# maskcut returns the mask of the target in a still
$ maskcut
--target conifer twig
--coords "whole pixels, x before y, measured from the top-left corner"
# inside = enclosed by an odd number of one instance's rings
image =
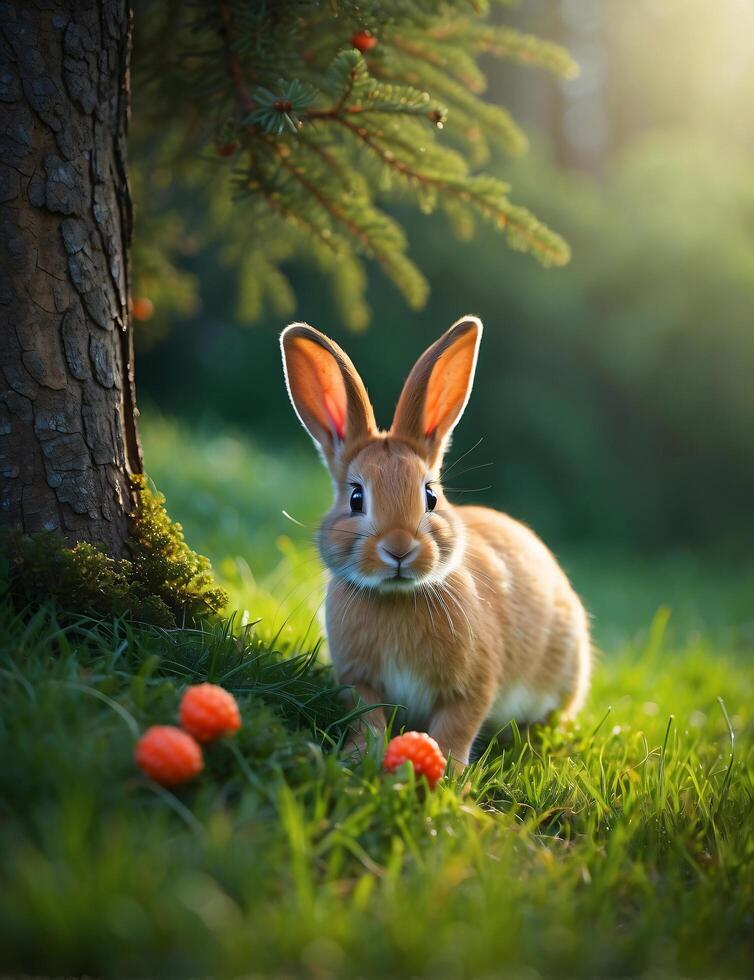
[[[460,188],[454,186],[451,182],[424,174],[414,169],[404,162],[397,159],[391,151],[386,150],[375,141],[364,127],[359,127],[340,117],[333,117],[342,125],[352,132],[380,158],[386,166],[396,171],[405,177],[446,192],[465,201],[473,201],[480,210],[496,220],[501,229],[511,224],[511,218],[500,208],[494,208],[480,195],[467,186]],[[517,234],[521,235],[527,242],[546,254],[555,262],[560,258],[559,252],[537,239],[521,223],[515,225]]]
[[[240,107],[247,115],[255,110],[255,105],[246,85],[240,61],[232,46],[232,26],[231,15],[225,0],[219,0],[219,8],[223,26],[223,34],[225,43],[227,66]]]
[[[315,185],[298,170],[281,152],[281,148],[276,143],[274,147],[280,163],[293,177],[320,205],[334,219],[345,226],[362,244],[367,249],[371,251],[372,247],[369,238],[345,213],[342,208],[328,200]]]

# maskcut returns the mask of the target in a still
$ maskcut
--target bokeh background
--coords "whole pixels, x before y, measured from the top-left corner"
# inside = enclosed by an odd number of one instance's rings
[[[516,198],[566,237],[574,251],[570,266],[548,270],[509,249],[494,231],[481,228],[471,242],[457,241],[444,219],[395,208],[433,290],[425,309],[413,313],[377,269],[369,269],[370,326],[349,333],[316,268],[287,267],[300,302],[291,317],[290,296],[255,296],[243,287],[243,241],[207,241],[200,236],[202,198],[163,194],[159,182],[140,180],[139,142],[134,147],[137,217],[145,230],[162,207],[179,208],[181,304],[168,304],[138,326],[137,376],[147,468],[195,545],[209,554],[245,615],[298,628],[315,616],[322,581],[308,546],[312,526],[329,502],[328,482],[286,399],[276,338],[288,319],[305,319],[345,346],[361,370],[382,424],[387,426],[402,382],[416,356],[461,313],[480,314],[486,327],[474,393],[450,455],[468,452],[452,483],[470,492],[456,498],[495,505],[534,526],[562,557],[596,617],[598,639],[606,647],[621,630],[646,628],[660,605],[669,604],[679,629],[737,629],[740,643],[751,639],[754,604],[750,554],[754,533],[754,63],[754,5],[744,0],[527,0],[505,16],[518,26],[567,45],[581,65],[580,78],[562,83],[489,61],[489,99],[508,105],[531,138],[531,151],[519,160],[494,161],[487,169],[512,182]],[[306,527],[292,524],[280,513],[285,509]]]

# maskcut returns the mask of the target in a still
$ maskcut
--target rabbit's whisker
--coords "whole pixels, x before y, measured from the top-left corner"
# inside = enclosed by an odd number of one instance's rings
[[[371,597],[372,588],[362,583],[356,583],[349,579],[348,581],[352,588],[352,592],[344,607],[341,619],[341,626],[344,624],[346,616],[348,612],[356,601],[357,597],[366,592],[371,601]]]
[[[484,491],[492,489],[492,485],[485,486],[474,488],[443,488],[446,492],[455,494],[458,493],[475,493]]]
[[[470,637],[474,638],[474,631],[471,623],[462,603],[462,597],[446,582],[441,582],[438,586],[445,591],[460,613],[463,617],[468,627]]]
[[[421,591],[425,599],[432,629],[433,634],[436,631],[431,605],[429,599],[429,595],[426,583],[421,586]]]
[[[454,479],[457,479],[461,476],[473,471],[483,468],[487,468],[495,464],[491,461],[485,462],[476,464],[465,468],[454,475]]]
[[[298,526],[303,528],[312,527],[312,525],[308,525],[303,523],[295,518],[291,515],[284,509],[281,512],[284,517],[290,521]]]
[[[456,633],[455,628],[451,614],[439,590],[434,583],[430,583],[429,588],[446,617],[453,636],[455,639]]]
[[[480,437],[478,441],[469,449],[447,466],[442,469],[441,474],[441,482],[444,476],[444,475],[451,471],[454,467],[479,446],[483,442],[483,437]]]

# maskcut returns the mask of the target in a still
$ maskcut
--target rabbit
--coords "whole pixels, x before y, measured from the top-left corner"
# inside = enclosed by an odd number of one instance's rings
[[[383,734],[387,721],[384,705],[403,705],[407,724],[430,734],[458,769],[468,764],[472,744],[481,730],[500,730],[513,719],[520,724],[543,722],[554,710],[572,718],[584,702],[590,682],[591,648],[587,612],[551,552],[527,526],[492,508],[452,505],[444,496],[440,468],[453,431],[463,413],[472,389],[483,323],[470,314],[458,320],[420,357],[405,382],[389,431],[379,430],[364,384],[347,355],[334,341],[305,323],[291,323],[280,336],[285,378],[292,405],[332,475],[335,498],[318,531],[319,552],[330,573],[326,596],[325,628],[336,679],[373,708],[363,716],[371,731]]]

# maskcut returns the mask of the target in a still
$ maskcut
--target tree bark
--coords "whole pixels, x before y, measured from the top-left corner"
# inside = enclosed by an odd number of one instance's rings
[[[101,545],[112,555],[122,555],[132,502],[129,475],[143,469],[136,420],[129,296],[128,251],[133,223],[125,159],[129,89],[130,15],[128,0],[15,0],[0,4],[0,520],[29,532],[59,529],[70,542],[85,540]]]

